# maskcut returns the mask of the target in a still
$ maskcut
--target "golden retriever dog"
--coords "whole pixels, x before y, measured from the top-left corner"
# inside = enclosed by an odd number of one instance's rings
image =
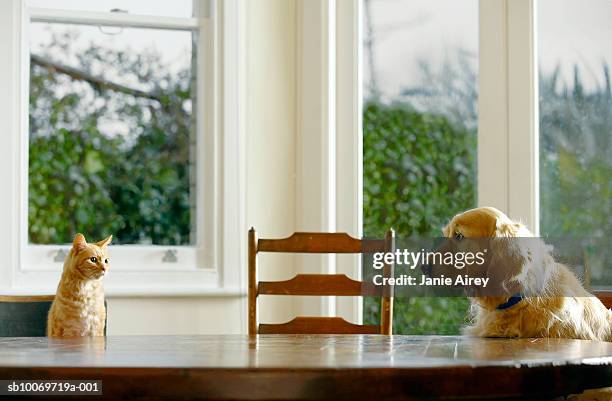
[[[467,334],[484,337],[518,337],[531,338],[536,337],[567,338],[606,341],[612,341],[612,311],[607,310],[600,300],[585,290],[578,279],[566,266],[555,261],[551,253],[552,248],[534,236],[523,224],[513,221],[501,211],[491,207],[481,207],[456,215],[442,231],[455,251],[469,246],[469,238],[488,238],[492,246],[487,257],[486,274],[508,291],[485,294],[469,293],[472,305],[473,324],[465,329]],[[481,266],[468,266],[462,273],[469,273],[469,269],[482,268]],[[528,238],[521,243],[521,238]]]

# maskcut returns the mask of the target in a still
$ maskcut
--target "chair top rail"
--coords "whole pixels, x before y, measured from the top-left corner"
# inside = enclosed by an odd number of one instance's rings
[[[386,250],[384,239],[359,239],[352,237],[346,233],[326,233],[304,232],[296,232],[289,237],[281,239],[259,239],[257,243],[257,252],[264,252],[306,253],[355,253],[374,252],[378,251],[382,252]]]
[[[26,295],[22,296],[6,295],[0,295],[0,302],[46,302],[53,301],[56,295]]]

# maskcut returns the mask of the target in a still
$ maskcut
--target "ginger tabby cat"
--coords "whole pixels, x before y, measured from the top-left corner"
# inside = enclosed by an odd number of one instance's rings
[[[106,316],[102,278],[109,267],[107,248],[112,239],[112,235],[97,243],[88,244],[83,234],[77,234],[74,239],[72,247],[64,263],[63,271],[54,301],[49,312],[47,324],[47,337],[103,336],[104,332]]]

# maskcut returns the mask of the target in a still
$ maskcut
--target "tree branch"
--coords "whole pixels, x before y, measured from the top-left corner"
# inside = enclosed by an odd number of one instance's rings
[[[100,89],[106,89],[130,95],[137,97],[151,99],[163,104],[162,100],[159,96],[143,91],[109,81],[101,77],[98,77],[73,67],[67,66],[50,60],[37,55],[31,54],[30,59],[32,64],[34,64],[53,72],[61,73],[70,77],[75,80],[86,81],[94,87]]]

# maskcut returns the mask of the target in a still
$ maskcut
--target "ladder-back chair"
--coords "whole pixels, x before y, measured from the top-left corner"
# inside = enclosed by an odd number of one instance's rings
[[[393,299],[392,289],[386,289],[381,296],[380,325],[364,325],[352,324],[339,317],[296,317],[287,323],[277,324],[258,324],[257,300],[260,295],[329,296],[363,296],[363,282],[351,279],[343,274],[298,274],[289,280],[272,282],[258,281],[258,266],[257,255],[262,252],[319,254],[326,253],[360,254],[378,252],[395,252],[395,235],[391,228],[383,239],[356,239],[345,233],[326,233],[298,232],[285,239],[258,239],[256,231],[251,227],[248,236],[248,261],[249,277],[248,298],[249,314],[248,318],[249,334],[383,334],[388,335],[392,333]],[[385,277],[393,276],[393,265],[384,265],[383,272]]]

